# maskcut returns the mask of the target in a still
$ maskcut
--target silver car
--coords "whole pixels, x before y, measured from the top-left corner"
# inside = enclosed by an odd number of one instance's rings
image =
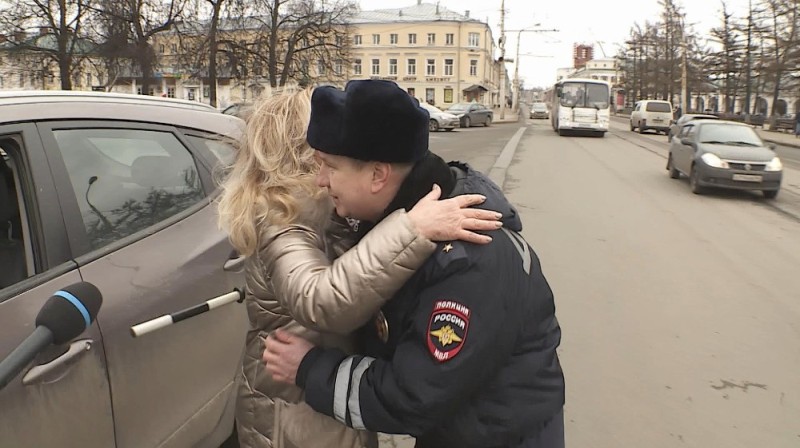
[[[451,131],[460,125],[459,117],[450,113],[441,110],[434,106],[424,102],[420,102],[420,106],[428,111],[430,116],[429,125],[429,131],[434,132],[443,129],[446,131]]]
[[[0,361],[33,331],[34,318],[46,299],[60,288],[83,280],[98,286],[104,301],[95,322],[75,340],[47,348],[0,392],[0,447],[96,447],[111,448],[176,447],[219,447],[233,432],[237,372],[240,367],[248,322],[244,306],[232,303],[137,338],[132,336],[132,325],[193,307],[243,286],[244,279],[226,235],[217,228],[214,175],[221,159],[231,159],[233,142],[240,137],[243,121],[196,102],[104,93],[14,92],[0,94],[0,130],[2,225],[0,258]]]
[[[782,163],[771,148],[766,146],[753,129],[748,125],[732,122],[713,120],[691,120],[681,127],[678,134],[671,142],[667,166],[671,178],[678,179],[683,174],[689,176],[691,189],[694,194],[701,194],[709,187],[744,190],[760,190],[766,198],[771,199],[776,197],[780,189],[782,178]]]

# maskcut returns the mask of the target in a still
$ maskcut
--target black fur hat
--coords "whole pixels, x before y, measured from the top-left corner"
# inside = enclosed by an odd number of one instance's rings
[[[419,102],[393,82],[380,80],[355,80],[347,83],[344,91],[331,86],[314,88],[311,101],[311,115],[307,138],[311,147],[325,153],[344,156],[365,161],[376,161],[394,163],[413,163],[423,158],[428,150],[428,123],[430,118],[428,112],[419,106]]]

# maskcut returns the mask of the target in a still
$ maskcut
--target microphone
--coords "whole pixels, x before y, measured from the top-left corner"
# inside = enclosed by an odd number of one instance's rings
[[[54,293],[45,303],[38,314],[35,321],[36,327],[32,334],[21,343],[4,359],[0,363],[0,389],[2,389],[32,360],[43,350],[51,344],[60,345],[72,340],[89,328],[96,317],[102,303],[102,294],[92,283],[80,282],[68,286]]]

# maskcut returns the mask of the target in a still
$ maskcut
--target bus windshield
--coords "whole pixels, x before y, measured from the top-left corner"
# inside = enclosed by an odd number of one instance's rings
[[[566,82],[562,86],[560,104],[565,107],[580,107],[600,109],[607,109],[609,106],[609,91],[607,86],[603,84]]]

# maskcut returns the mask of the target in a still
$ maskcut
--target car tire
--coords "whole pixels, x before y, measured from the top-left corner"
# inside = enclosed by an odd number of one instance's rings
[[[774,199],[778,196],[779,190],[765,190],[761,192],[763,193],[763,194],[766,199]]]
[[[630,121],[630,130],[631,132],[635,131],[636,127],[634,126],[633,121]]]
[[[454,130],[454,128],[446,128],[445,130],[446,132],[450,132]]]
[[[563,129],[558,129],[558,131],[557,131],[559,136],[565,136],[567,135],[567,131]]]
[[[469,128],[471,126],[471,122],[469,117],[465,117],[464,122],[464,128]]]
[[[638,128],[638,132],[639,134],[643,134],[645,130],[641,125],[641,123],[639,123]]]
[[[429,131],[431,132],[435,132],[439,130],[439,126],[437,121],[434,119],[430,119],[429,122]]]
[[[690,175],[690,186],[692,193],[699,195],[704,194],[704,189],[699,183],[699,176],[694,166],[693,165]]]
[[[492,117],[490,116],[488,116],[484,124],[485,127],[489,127],[491,125],[492,121]]]
[[[673,162],[672,156],[671,153],[668,157],[667,168],[668,169],[670,178],[675,179],[679,179],[681,175],[680,171],[679,171],[674,167]]]

